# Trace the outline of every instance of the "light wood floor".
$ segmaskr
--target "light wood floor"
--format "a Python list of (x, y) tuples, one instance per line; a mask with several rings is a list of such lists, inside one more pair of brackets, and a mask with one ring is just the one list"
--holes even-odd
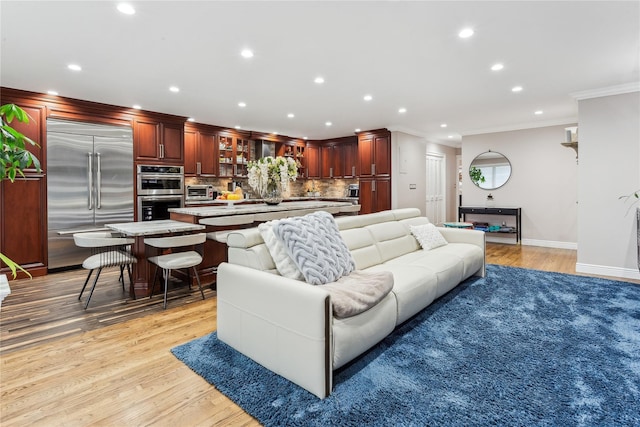
[[(114, 275), (112, 289), (91, 303), (88, 314), (76, 307), (77, 316), (69, 314), (74, 310), (59, 308), (68, 305), (82, 306), (75, 299), (84, 279), (84, 272), (67, 272), (40, 279), (11, 282), (12, 294), (4, 300), (0, 314), (3, 352), (0, 356), (0, 422), (1, 426), (84, 426), (93, 425), (116, 426), (230, 426), (259, 425), (256, 421), (177, 359), (168, 351), (173, 347), (216, 330), (216, 300), (214, 291), (208, 290), (204, 302), (196, 291), (186, 297), (186, 290), (176, 290), (167, 310), (162, 310), (159, 295), (153, 304), (126, 301), (117, 303), (125, 311), (138, 313), (119, 317), (111, 315), (119, 309), (101, 307), (121, 291)], [(487, 248), (487, 263), (572, 273), (577, 259), (575, 251), (521, 246), (489, 244)], [(42, 297), (43, 289), (59, 287), (65, 284), (74, 290), (56, 296), (56, 290)], [(37, 333), (27, 333), (31, 319), (35, 319)], [(16, 319), (17, 313), (26, 312), (24, 319)]]

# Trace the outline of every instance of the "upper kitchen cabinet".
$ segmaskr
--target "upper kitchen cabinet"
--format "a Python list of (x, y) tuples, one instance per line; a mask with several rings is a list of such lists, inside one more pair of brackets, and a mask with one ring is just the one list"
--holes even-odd
[[(46, 162), (44, 156), (45, 151), (43, 141), (44, 124), (46, 120), (45, 108), (42, 106), (31, 106), (15, 102), (13, 102), (25, 111), (29, 117), (29, 122), (27, 123), (20, 122), (15, 118), (10, 125), (10, 126), (16, 130), (29, 138), (37, 144), (36, 146), (27, 143), (25, 146), (29, 152), (35, 155), (40, 162), (43, 169)], [(28, 172), (37, 172), (33, 167), (26, 170)], [(6, 102), (3, 98), (3, 104)]]
[(320, 154), (320, 147), (318, 144), (310, 142), (306, 144), (305, 151), (306, 174), (305, 178), (314, 179), (320, 179), (321, 175)]
[(217, 132), (213, 129), (201, 125), (191, 126), (187, 123), (185, 126), (184, 139), (184, 156), (185, 160), (184, 165), (184, 172), (186, 176), (217, 176), (217, 163), (218, 153)]
[(134, 119), (134, 155), (137, 162), (177, 164), (183, 165), (184, 160), (184, 121), (170, 121), (154, 117), (141, 116)]
[(321, 156), (321, 178), (351, 178), (357, 176), (357, 138), (355, 137), (346, 137), (328, 141), (323, 141), (320, 146)]
[(360, 177), (390, 177), (391, 173), (391, 136), (389, 131), (385, 129), (377, 130), (358, 134), (358, 171)]
[(358, 176), (358, 145), (356, 137), (350, 137), (351, 140), (342, 143), (340, 147), (341, 168), (340, 173), (343, 178), (354, 178)]
[(277, 155), (291, 158), (295, 160), (298, 168), (298, 178), (307, 178), (308, 173), (307, 168), (307, 160), (305, 156), (306, 148), (306, 143), (302, 140), (293, 139), (279, 145)]
[(246, 177), (247, 173), (247, 165), (250, 160), (256, 160), (255, 143), (244, 135), (239, 135), (223, 133), (218, 136), (219, 164), (219, 177)]

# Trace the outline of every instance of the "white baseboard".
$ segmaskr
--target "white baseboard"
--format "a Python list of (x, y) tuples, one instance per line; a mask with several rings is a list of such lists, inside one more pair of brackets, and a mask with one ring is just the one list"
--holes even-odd
[(581, 263), (576, 263), (576, 272), (590, 275), (614, 277), (630, 279), (640, 280), (640, 271), (637, 269), (596, 265)]
[(547, 247), (552, 248), (564, 249), (577, 250), (577, 243), (573, 242), (551, 241), (532, 239), (522, 239), (521, 243), (522, 245), (533, 246)]

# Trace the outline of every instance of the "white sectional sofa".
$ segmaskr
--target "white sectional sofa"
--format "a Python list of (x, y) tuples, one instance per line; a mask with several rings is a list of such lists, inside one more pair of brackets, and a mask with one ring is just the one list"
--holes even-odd
[(410, 226), (429, 223), (418, 209), (408, 208), (355, 216), (336, 217), (336, 222), (359, 271), (392, 271), (394, 281), (392, 291), (373, 307), (355, 316), (341, 319), (333, 317), (331, 298), (323, 288), (278, 275), (274, 262), (257, 228), (239, 230), (228, 234), (228, 262), (219, 265), (217, 283), (217, 330), (218, 338), (262, 365), (322, 398), (331, 394), (333, 372), (373, 346), (404, 322), (472, 275), (485, 276), (485, 238), (483, 232), (450, 228), (437, 228), (449, 244), (427, 251), (423, 250), (410, 231)]

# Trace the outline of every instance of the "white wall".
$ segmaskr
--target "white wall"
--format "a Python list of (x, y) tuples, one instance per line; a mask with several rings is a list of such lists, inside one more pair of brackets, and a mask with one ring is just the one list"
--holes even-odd
[[(577, 182), (578, 168), (575, 151), (560, 144), (566, 139), (564, 127), (576, 126), (570, 123), (565, 125), (465, 136), (462, 141), (462, 155), (463, 171), (468, 171), (471, 162), (477, 155), (489, 150), (502, 153), (509, 159), (512, 167), (512, 174), (508, 182), (501, 188), (489, 191), (478, 188), (471, 181), (468, 174), (463, 172), (462, 206), (486, 206), (488, 193), (493, 194), (495, 207), (522, 207), (522, 244), (575, 249), (577, 240)], [(502, 217), (488, 218), (490, 223), (502, 221)]]
[[(433, 153), (444, 154), (446, 161), (446, 221), (453, 221), (456, 217), (455, 205), (456, 189), (455, 185), (456, 167), (456, 148), (428, 142), (423, 138), (394, 130), (392, 134), (392, 209), (411, 207), (419, 208), (424, 216), (426, 207), (426, 153)], [(410, 189), (411, 184), (415, 184), (416, 189)]]
[(635, 210), (627, 212), (630, 204), (626, 204), (618, 197), (640, 189), (640, 92), (579, 100), (579, 130), (580, 170), (578, 189), (580, 201), (578, 216), (578, 272), (640, 279), (637, 262)]

